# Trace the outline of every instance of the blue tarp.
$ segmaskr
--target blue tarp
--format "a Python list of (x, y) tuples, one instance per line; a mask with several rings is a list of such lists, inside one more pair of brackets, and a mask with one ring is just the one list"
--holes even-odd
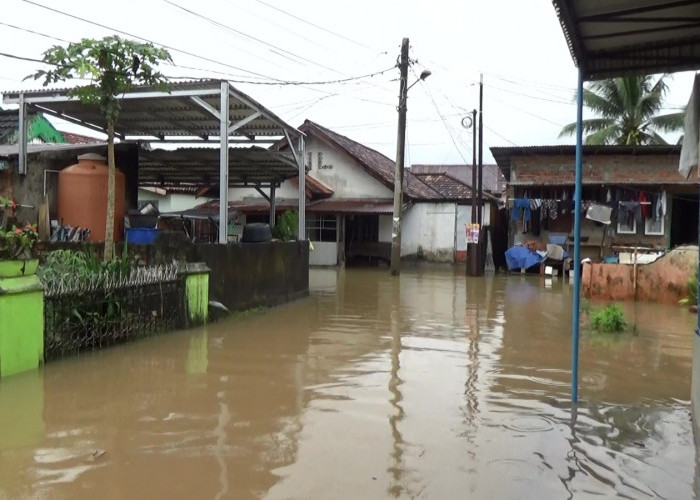
[[(526, 269), (536, 265), (540, 264), (542, 260), (542, 256), (535, 251), (531, 251), (528, 247), (517, 245), (512, 247), (505, 252), (505, 256), (508, 270), (522, 269), (520, 268)], [(564, 251), (564, 258), (568, 258), (568, 253)]]

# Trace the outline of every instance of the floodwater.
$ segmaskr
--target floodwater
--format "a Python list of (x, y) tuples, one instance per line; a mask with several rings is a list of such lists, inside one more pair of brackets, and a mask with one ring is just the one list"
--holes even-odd
[(695, 497), (697, 468), (689, 404), (694, 315), (679, 307), (650, 304), (626, 305), (628, 319), (637, 324), (638, 336), (611, 337), (582, 332), (580, 405), (574, 419), (570, 409), (571, 285), (534, 276), (464, 277), (464, 268), (428, 267), (405, 269), (398, 280), (384, 270), (311, 270), (311, 296), (288, 305), (51, 364), (38, 371), (0, 381), (0, 498), (351, 498), (518, 498), (659, 497), (679, 499)]

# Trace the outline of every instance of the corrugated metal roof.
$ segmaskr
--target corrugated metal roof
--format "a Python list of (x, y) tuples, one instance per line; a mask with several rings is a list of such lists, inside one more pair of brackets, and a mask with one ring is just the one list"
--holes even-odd
[(689, 0), (552, 0), (575, 64), (584, 70), (585, 79), (598, 79), (633, 73), (644, 74), (681, 71), (700, 68), (700, 25), (697, 21), (699, 13), (698, 1)]
[[(40, 153), (56, 151), (65, 151), (91, 149), (105, 150), (104, 151), (106, 155), (106, 143), (82, 144), (58, 143), (39, 143), (35, 144), (27, 144), (27, 153), (30, 154)], [(19, 145), (15, 144), (10, 145), (0, 145), (0, 157), (7, 158), (18, 156)]]
[[(175, 150), (141, 150), (139, 156), (139, 184), (159, 186), (162, 182), (173, 184), (197, 184), (218, 183), (219, 175), (219, 148), (180, 148)], [(236, 185), (274, 182), (279, 183), (287, 179), (298, 175), (298, 168), (292, 154), (274, 151), (264, 148), (254, 147), (250, 148), (229, 148), (229, 185)]]
[[(153, 87), (145, 86), (136, 87), (122, 96), (120, 115), (114, 131), (119, 135), (132, 138), (194, 138), (198, 140), (219, 136), (220, 127), (219, 118), (194, 101), (200, 100), (205, 102), (209, 109), (219, 111), (222, 80), (202, 80), (170, 83), (169, 92), (161, 92)], [(233, 124), (250, 119), (233, 133), (242, 137), (275, 138), (284, 137), (285, 129), (290, 135), (298, 136), (299, 132), (257, 101), (228, 84), (230, 105), (229, 122)], [(24, 94), (25, 100), (46, 113), (69, 118), (91, 127), (106, 131), (106, 123), (98, 106), (85, 104), (69, 96), (70, 88), (4, 92), (4, 103), (17, 104), (20, 93)]]

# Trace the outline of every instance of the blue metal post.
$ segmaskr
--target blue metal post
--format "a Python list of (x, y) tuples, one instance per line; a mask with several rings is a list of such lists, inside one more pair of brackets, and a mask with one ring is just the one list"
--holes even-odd
[(579, 334), (581, 263), (580, 250), (582, 191), (582, 143), (583, 139), (582, 122), (583, 98), (583, 68), (579, 67), (577, 98), (576, 141), (575, 164), (575, 205), (574, 228), (574, 286), (572, 332), (572, 404), (576, 404), (578, 400), (578, 378)]

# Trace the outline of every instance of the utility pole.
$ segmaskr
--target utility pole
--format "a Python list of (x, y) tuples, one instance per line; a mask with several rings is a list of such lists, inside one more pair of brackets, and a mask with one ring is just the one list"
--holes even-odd
[[(473, 133), (473, 144), (472, 149), (473, 151), (471, 193), (471, 224), (477, 223), (477, 212), (478, 208), (476, 187), (477, 183), (477, 129), (476, 124), (477, 110), (472, 110), (471, 126)], [(469, 276), (478, 276), (478, 245), (474, 243), (468, 243), (467, 253), (468, 259), (468, 266), (467, 268)]]
[(403, 181), (406, 127), (407, 97), (408, 88), (407, 84), (409, 60), (409, 38), (403, 38), (402, 42), (399, 66), (400, 72), (400, 87), (398, 113), (397, 151), (396, 156), (394, 187), (392, 238), (390, 271), (392, 275), (398, 275), (400, 271), (401, 245), (401, 213), (403, 197)]
[[(483, 74), (480, 74), (479, 93), (479, 105), (478, 142), (478, 187), (477, 191), (478, 209), (477, 211), (478, 215), (479, 233), (481, 237), (481, 231), (483, 224), (482, 210), (483, 202)], [(477, 248), (478, 270), (478, 275), (482, 274), (484, 267), (481, 257), (481, 251)], [(478, 246), (479, 247), (484, 243), (480, 240)]]

